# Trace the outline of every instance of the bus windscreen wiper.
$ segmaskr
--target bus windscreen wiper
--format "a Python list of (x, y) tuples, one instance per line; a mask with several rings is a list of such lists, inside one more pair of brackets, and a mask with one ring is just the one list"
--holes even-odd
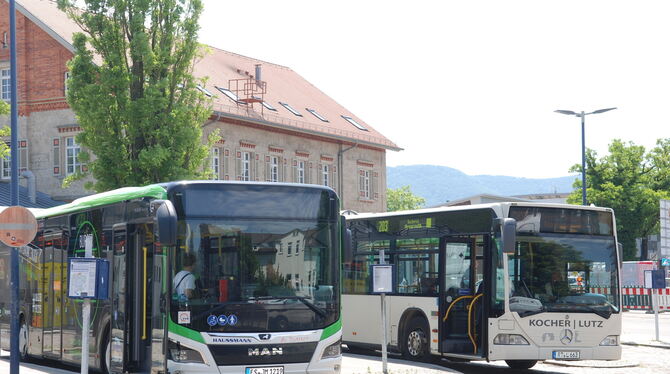
[(316, 313), (324, 319), (327, 315), (326, 311), (309, 301), (313, 297), (309, 296), (299, 296), (295, 295), (287, 296), (275, 296), (267, 295), (269, 296), (264, 296), (252, 297), (248, 300), (298, 300)]

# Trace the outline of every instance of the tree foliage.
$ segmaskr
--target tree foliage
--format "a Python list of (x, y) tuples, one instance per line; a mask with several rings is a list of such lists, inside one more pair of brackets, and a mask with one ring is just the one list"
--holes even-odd
[(387, 211), (393, 211), (417, 209), (422, 207), (425, 203), (425, 199), (415, 195), (410, 191), (410, 186), (404, 186), (396, 189), (387, 189)]
[[(0, 159), (7, 157), (9, 154), (9, 148), (4, 141), (0, 141)], [(0, 101), (0, 115), (5, 115), (9, 114), (10, 110), (10, 105), (3, 101)], [(9, 137), (11, 133), (10, 131), (10, 127), (0, 127), (0, 138)]]
[(68, 65), (71, 75), (68, 84), (67, 100), (75, 113), (82, 131), (77, 137), (77, 142), (82, 146), (81, 161), (87, 163), (88, 171), (75, 174), (65, 184), (91, 174), (96, 181), (87, 183), (86, 187), (101, 191), (129, 185), (141, 185), (170, 180), (202, 177), (202, 165), (208, 153), (208, 146), (202, 144), (202, 125), (211, 113), (211, 103), (197, 87), (200, 82), (192, 75), (193, 65), (202, 50), (197, 41), (198, 20), (203, 8), (200, 0), (58, 0), (58, 6), (84, 30), (73, 36), (75, 55)]
[[(670, 198), (670, 138), (668, 139), (659, 139), (655, 148), (648, 152), (641, 146), (636, 145), (631, 142), (625, 143), (616, 138), (609, 146), (609, 155), (599, 158), (594, 150), (588, 149), (586, 153), (586, 167), (587, 199), (588, 203), (611, 208), (615, 211), (618, 238), (623, 247), (623, 260), (634, 260), (636, 251), (635, 238), (645, 238), (659, 231), (659, 200)], [(581, 204), (581, 180), (576, 180), (574, 184), (575, 189), (568, 199), (568, 203)], [(581, 172), (581, 165), (575, 165), (569, 170)]]

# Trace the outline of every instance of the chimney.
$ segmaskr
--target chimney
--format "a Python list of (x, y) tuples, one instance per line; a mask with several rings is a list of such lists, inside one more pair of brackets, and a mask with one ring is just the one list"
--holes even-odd
[(27, 182), (28, 196), (31, 203), (36, 204), (36, 183), (34, 174), (30, 171), (26, 170), (21, 173), (21, 177), (27, 178)]
[(261, 64), (256, 64), (255, 67), (255, 78), (257, 82), (261, 82), (262, 81), (261, 72)]

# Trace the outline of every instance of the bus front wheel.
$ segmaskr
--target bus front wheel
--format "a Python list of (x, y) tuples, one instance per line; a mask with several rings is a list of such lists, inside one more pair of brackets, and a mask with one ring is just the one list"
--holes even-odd
[(515, 369), (529, 369), (533, 367), (537, 362), (536, 360), (507, 360), (505, 361), (510, 368)]
[(409, 359), (416, 360), (427, 360), (430, 354), (429, 349), (429, 332), (427, 323), (422, 317), (413, 317), (410, 321), (405, 330), (405, 333), (403, 338), (402, 349), (403, 356)]

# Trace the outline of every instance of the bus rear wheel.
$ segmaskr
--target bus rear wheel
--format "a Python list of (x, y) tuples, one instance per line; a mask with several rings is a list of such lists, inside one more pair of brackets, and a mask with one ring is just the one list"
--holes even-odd
[(510, 368), (519, 370), (528, 369), (532, 368), (538, 362), (535, 360), (507, 360), (505, 361)]
[(28, 359), (28, 331), (23, 315), (20, 320), (19, 339), (19, 345), (20, 361), (26, 362)]
[(401, 350), (404, 357), (413, 360), (417, 360), (424, 361), (428, 359), (430, 355), (429, 348), (429, 342), (428, 338), (429, 334), (427, 321), (420, 317), (413, 317), (410, 321), (405, 330), (405, 333), (403, 337)]

